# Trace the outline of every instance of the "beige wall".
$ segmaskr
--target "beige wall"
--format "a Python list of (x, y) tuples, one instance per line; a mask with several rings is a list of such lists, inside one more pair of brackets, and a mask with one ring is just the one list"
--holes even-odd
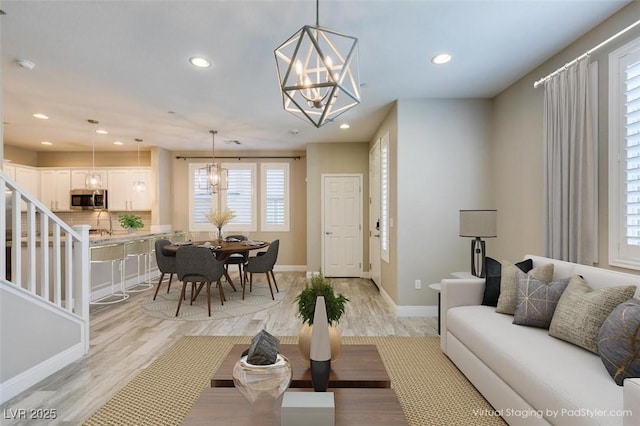
[(10, 145), (3, 144), (4, 148), (4, 160), (9, 160), (13, 163), (17, 164), (26, 165), (34, 167), (38, 167), (38, 154), (37, 152)]
[[(80, 152), (44, 152), (40, 151), (38, 154), (37, 166), (42, 167), (87, 167), (92, 166), (92, 153), (84, 151)], [(138, 165), (138, 160), (137, 151), (107, 152), (101, 152), (95, 151), (95, 167), (134, 167)], [(150, 151), (140, 151), (140, 166), (150, 166), (151, 162), (151, 155)]]
[[(336, 174), (345, 173), (362, 175), (363, 190), (363, 230), (367, 229), (368, 219), (368, 203), (364, 201), (368, 199), (368, 166), (369, 144), (364, 142), (362, 143), (316, 143), (307, 145), (307, 171), (306, 175), (307, 185), (307, 224), (307, 257), (306, 262), (308, 271), (318, 271), (322, 263), (322, 205), (321, 174)], [(368, 264), (368, 239), (363, 239), (363, 266)]]
[[(280, 238), (280, 246), (278, 260), (278, 265), (292, 265), (304, 267), (307, 258), (306, 219), (307, 214), (305, 177), (306, 173), (306, 161), (304, 152), (231, 152), (227, 151), (217, 154), (223, 156), (248, 156), (301, 156), (301, 159), (278, 160), (274, 159), (244, 159), (239, 161), (258, 163), (265, 162), (288, 161), (290, 165), (291, 228), (289, 232), (251, 232), (251, 238), (269, 241)], [(171, 202), (172, 210), (171, 215), (174, 229), (188, 231), (189, 220), (188, 201), (188, 166), (190, 162), (207, 163), (207, 158), (199, 159), (177, 159), (176, 156), (207, 156), (206, 152), (171, 152), (172, 179), (172, 198)], [(222, 162), (238, 162), (238, 159), (223, 159)], [(258, 172), (258, 185), (260, 185), (260, 177)]]
[[(369, 149), (373, 148), (374, 144), (388, 132), (389, 134), (389, 181), (391, 188), (397, 188), (397, 151), (398, 119), (397, 102), (394, 102), (389, 112), (376, 132), (370, 143)], [(389, 262), (381, 261), (381, 274), (379, 286), (395, 301), (398, 301), (397, 271), (398, 265), (397, 254), (397, 250), (390, 250), (389, 257)], [(397, 218), (397, 190), (392, 190), (389, 194), (389, 201), (390, 217)], [(389, 240), (390, 248), (397, 248), (397, 236), (396, 227), (389, 228)]]
[[(14, 163), (36, 167), (87, 167), (92, 166), (92, 153), (87, 151), (71, 152), (55, 152), (33, 151), (10, 145), (4, 145), (4, 160), (10, 160)], [(95, 163), (96, 167), (135, 167), (138, 163), (137, 151), (107, 152), (95, 152)], [(150, 151), (140, 151), (140, 166), (148, 166), (151, 164), (151, 155)]]
[(151, 149), (151, 162), (152, 180), (155, 184), (150, 186), (150, 190), (154, 191), (152, 210), (152, 225), (172, 225), (173, 195), (173, 186), (172, 153), (163, 148), (155, 147)]
[[(494, 257), (515, 260), (528, 253), (544, 255), (543, 226), (543, 178), (542, 174), (543, 158), (543, 88), (534, 89), (532, 83), (588, 50), (632, 23), (640, 16), (640, 2), (633, 2), (497, 96), (494, 101), (494, 139), (492, 151), (492, 182), (495, 189), (496, 205), (499, 211), (498, 222), (498, 237), (492, 251)], [(608, 53), (640, 35), (640, 27), (629, 32), (591, 55), (592, 62), (597, 60), (599, 81), (598, 98), (598, 164), (599, 180), (598, 187), (599, 207), (599, 266), (608, 268), (608, 66)]]
[[(402, 310), (401, 315), (424, 314), (420, 307), (437, 305), (437, 294), (428, 288), (429, 283), (438, 282), (452, 272), (469, 270), (470, 239), (458, 238), (458, 210), (463, 209), (493, 208), (489, 169), (492, 113), (492, 101), (479, 99), (408, 99), (397, 101), (372, 139), (371, 145), (388, 131), (390, 139), (390, 222), (390, 260), (381, 264), (381, 287)], [(422, 289), (415, 289), (415, 280), (421, 280)], [(420, 311), (412, 311), (413, 306)]]

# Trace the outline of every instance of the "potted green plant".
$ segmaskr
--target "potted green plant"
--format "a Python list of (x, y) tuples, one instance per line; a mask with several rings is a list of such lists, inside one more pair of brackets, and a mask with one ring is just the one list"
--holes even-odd
[(346, 304), (349, 300), (344, 295), (335, 293), (332, 285), (329, 279), (325, 278), (321, 270), (318, 275), (313, 276), (293, 302), (297, 304), (299, 316), (303, 319), (303, 326), (299, 335), (299, 346), (300, 352), (304, 359), (309, 359), (310, 344), (316, 300), (318, 296), (324, 296), (328, 322), (330, 323), (329, 332), (331, 343), (332, 362), (339, 357), (341, 342), (341, 335), (339, 330), (336, 326), (339, 321), (345, 312)]
[(121, 226), (126, 229), (130, 232), (135, 232), (136, 229), (144, 228), (144, 223), (141, 217), (133, 214), (123, 214), (119, 216), (119, 221)]

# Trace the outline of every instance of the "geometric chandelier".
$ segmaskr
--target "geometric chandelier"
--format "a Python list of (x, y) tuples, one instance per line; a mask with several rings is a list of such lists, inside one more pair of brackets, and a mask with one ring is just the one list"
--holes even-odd
[(277, 48), (274, 52), (284, 109), (303, 119), (308, 119), (318, 128), (360, 103), (359, 82), (358, 39), (320, 26), (318, 22), (319, 4), (316, 0), (316, 25), (305, 25)]

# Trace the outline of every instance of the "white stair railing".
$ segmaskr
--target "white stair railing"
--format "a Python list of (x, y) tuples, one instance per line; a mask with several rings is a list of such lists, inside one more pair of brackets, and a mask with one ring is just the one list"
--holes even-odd
[(85, 355), (89, 348), (89, 311), (90, 291), (89, 268), (89, 225), (69, 226), (4, 173), (0, 171), (0, 189), (4, 195), (0, 197), (0, 246), (5, 252), (0, 258), (0, 283), (19, 287), (48, 304), (52, 310), (60, 309), (77, 318), (82, 325), (82, 341)]

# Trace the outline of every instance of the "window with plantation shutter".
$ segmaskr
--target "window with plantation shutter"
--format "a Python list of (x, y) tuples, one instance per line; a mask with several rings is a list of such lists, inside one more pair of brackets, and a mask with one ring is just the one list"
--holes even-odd
[(261, 166), (261, 231), (289, 231), (289, 163), (263, 163)]
[(609, 112), (610, 170), (610, 221), (609, 262), (612, 265), (636, 269), (640, 269), (640, 38), (610, 53), (609, 88), (610, 105)]
[(189, 202), (190, 222), (189, 230), (210, 230), (212, 225), (204, 216), (212, 210), (217, 210), (217, 201), (214, 195), (210, 194), (208, 188), (208, 178), (206, 168), (207, 164), (201, 163), (189, 163), (189, 193), (191, 194)]
[(241, 163), (235, 164), (227, 163), (222, 166), (228, 170), (227, 190), (221, 192), (222, 204), (234, 212), (235, 218), (224, 228), (229, 230), (244, 231), (256, 231), (256, 182), (256, 164), (252, 163)]
[(389, 180), (389, 133), (386, 133), (381, 140), (380, 163), (380, 194), (381, 212), (380, 227), (381, 249), (381, 259), (389, 263), (389, 191), (390, 187)]

